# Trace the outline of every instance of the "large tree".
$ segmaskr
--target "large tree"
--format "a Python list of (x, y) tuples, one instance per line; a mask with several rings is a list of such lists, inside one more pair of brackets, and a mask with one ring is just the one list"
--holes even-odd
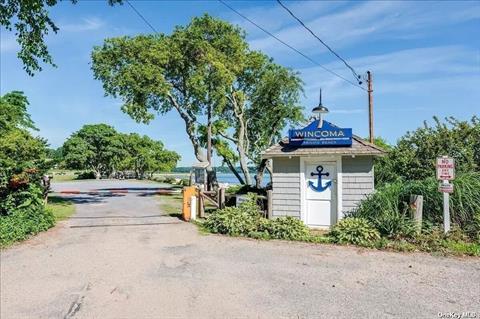
[[(26, 203), (35, 209), (35, 213), (41, 214), (42, 208), (35, 205), (37, 199), (41, 202), (41, 197), (40, 178), (50, 167), (50, 163), (47, 159), (47, 145), (46, 140), (32, 135), (31, 130), (35, 128), (33, 123), (27, 111), (28, 101), (22, 92), (16, 91), (5, 94), (0, 97), (0, 214), (2, 217), (17, 211), (22, 204)], [(36, 197), (38, 193), (40, 196)]]
[(177, 162), (180, 160), (180, 156), (176, 152), (167, 150), (164, 147), (163, 143), (160, 141), (156, 141), (145, 135), (143, 136), (136, 133), (121, 134), (122, 147), (125, 153), (118, 164), (118, 169), (125, 171), (131, 170), (135, 172), (136, 178), (142, 179), (146, 177), (147, 174), (151, 176), (156, 172), (169, 171), (176, 167)]
[[(57, 5), (58, 0), (0, 0), (0, 25), (10, 31), (14, 29), (17, 41), (21, 47), (17, 57), (21, 59), (25, 70), (29, 75), (33, 75), (37, 71), (41, 71), (40, 61), (51, 65), (55, 65), (51, 56), (45, 43), (45, 37), (50, 31), (57, 33), (59, 28), (50, 17), (48, 8)], [(122, 0), (108, 0), (108, 4), (122, 3)], [(78, 0), (71, 0), (72, 4), (78, 2)]]
[(27, 111), (29, 103), (26, 96), (21, 91), (13, 91), (0, 97), (0, 170), (4, 173), (9, 170), (12, 173), (18, 173), (25, 169), (36, 169), (44, 172), (47, 168), (47, 162), (46, 158), (47, 150), (46, 148), (47, 144), (45, 140), (39, 137), (34, 137), (29, 130), (37, 130)]
[(122, 155), (124, 155), (121, 141), (118, 132), (111, 126), (104, 124), (97, 124), (93, 125), (85, 125), (78, 131), (72, 134), (65, 142), (62, 148), (65, 162), (67, 167), (77, 169), (91, 169), (95, 174), (96, 178), (100, 178), (103, 175), (108, 175), (113, 172), (115, 165), (119, 160)]
[[(250, 161), (259, 165), (259, 152), (274, 141), (288, 121), (298, 119), (300, 112), (296, 104), (301, 83), (295, 74), (275, 64), (264, 55), (250, 50), (241, 29), (227, 22), (206, 15), (194, 19), (185, 27), (176, 27), (171, 35), (160, 34), (106, 39), (104, 45), (94, 49), (92, 56), (95, 79), (101, 80), (106, 93), (114, 97), (121, 97), (124, 103), (121, 109), (137, 121), (147, 123), (154, 118), (155, 113), (163, 114), (174, 109), (184, 121), (186, 132), (192, 144), (195, 156), (200, 162), (207, 159), (203, 150), (206, 144), (205, 138), (210, 128), (215, 136), (213, 143), (218, 153), (241, 181), (250, 183), (250, 178), (247, 167)], [(238, 159), (242, 167), (243, 179), (234, 168)], [(234, 152), (230, 146), (232, 142), (236, 144)]]
[(235, 78), (235, 74), (240, 67), (247, 48), (241, 30), (227, 23), (206, 15), (200, 18), (194, 18), (187, 27), (176, 27), (170, 36), (162, 34), (106, 39), (103, 46), (95, 47), (92, 55), (94, 76), (102, 81), (105, 92), (109, 95), (123, 98), (122, 110), (139, 122), (148, 123), (153, 119), (155, 113), (164, 114), (173, 109), (178, 113), (185, 123), (186, 132), (192, 144), (196, 158), (200, 161), (206, 161), (206, 155), (202, 149), (198, 131), (200, 123), (207, 124), (215, 114), (220, 113), (226, 102), (225, 91)]
[[(295, 124), (304, 119), (302, 112), (302, 108), (298, 103), (302, 84), (297, 74), (288, 69), (274, 63), (266, 56), (258, 52), (250, 52), (246, 57), (247, 62), (242, 72), (226, 93), (227, 99), (227, 106), (220, 117), (216, 132), (218, 140), (215, 144), (218, 148), (219, 154), (227, 164), (232, 160), (238, 159), (243, 176), (245, 184), (252, 185), (252, 180), (249, 167), (253, 163), (257, 169), (255, 178), (257, 187), (261, 186), (264, 172), (268, 162), (261, 159), (261, 152), (280, 139), (283, 130), (287, 124)], [(233, 143), (236, 153), (230, 150), (227, 143), (221, 143), (222, 138)]]

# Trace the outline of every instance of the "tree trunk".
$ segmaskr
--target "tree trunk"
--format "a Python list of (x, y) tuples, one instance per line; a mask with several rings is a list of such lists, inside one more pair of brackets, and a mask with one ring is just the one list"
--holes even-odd
[(232, 172), (236, 177), (240, 183), (240, 184), (245, 185), (245, 182), (238, 172), (237, 173), (236, 169), (233, 164), (229, 160), (224, 158), (224, 160), (227, 165)]
[(261, 188), (262, 186), (264, 175), (265, 170), (267, 166), (269, 160), (267, 159), (262, 159), (262, 160), (257, 168), (257, 170), (255, 178), (256, 184), (256, 188)]
[(247, 163), (245, 153), (241, 147), (238, 147), (239, 157), (239, 159), (240, 167), (245, 178), (245, 182), (247, 185), (251, 185), (252, 183), (251, 177)]
[(208, 165), (206, 170), (207, 172), (207, 190), (212, 190), (218, 186), (217, 177), (216, 178), (216, 173), (213, 169), (212, 162), (212, 106), (210, 105), (208, 106), (207, 123), (207, 157)]
[(243, 114), (239, 114), (237, 115), (239, 122), (238, 140), (237, 147), (237, 151), (238, 151), (240, 167), (245, 178), (245, 181), (247, 185), (251, 185), (252, 183), (250, 173), (248, 168), (246, 155), (245, 150), (245, 136), (246, 138), (245, 129), (245, 124), (243, 120)]
[(169, 95), (169, 99), (172, 104), (179, 114), (183, 121), (184, 119), (186, 132), (192, 144), (194, 151), (195, 156), (199, 162), (205, 162), (206, 158), (202, 148), (199, 141), (198, 137), (195, 133), (195, 129), (196, 119), (193, 115), (189, 114), (181, 107), (173, 96)]

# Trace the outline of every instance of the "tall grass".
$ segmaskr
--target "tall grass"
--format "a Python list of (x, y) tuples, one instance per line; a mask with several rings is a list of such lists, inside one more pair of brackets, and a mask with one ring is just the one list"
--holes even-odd
[[(411, 235), (414, 229), (412, 221), (410, 217), (409, 202), (410, 194), (423, 195), (424, 199), (423, 214), (424, 220), (434, 224), (441, 224), (443, 221), (443, 197), (442, 193), (438, 192), (438, 181), (433, 178), (428, 178), (424, 180), (407, 182), (399, 181), (385, 185), (376, 189), (376, 191), (364, 200), (352, 215), (365, 218), (371, 221), (383, 235), (392, 237), (398, 235)], [(452, 222), (458, 225), (463, 229), (470, 232), (478, 219), (480, 214), (480, 173), (476, 172), (460, 174), (454, 182), (455, 188), (454, 192), (450, 197), (450, 212)]]

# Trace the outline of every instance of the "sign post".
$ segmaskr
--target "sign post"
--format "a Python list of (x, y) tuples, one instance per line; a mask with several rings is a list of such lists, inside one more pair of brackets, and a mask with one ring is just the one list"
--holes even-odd
[(444, 232), (446, 233), (450, 231), (450, 223), (449, 200), (449, 194), (453, 192), (453, 184), (450, 184), (449, 181), (455, 179), (455, 170), (454, 159), (447, 156), (443, 156), (438, 158), (437, 157), (436, 167), (436, 171), (437, 179), (442, 181), (439, 186), (439, 191), (443, 193), (443, 202), (444, 224)]

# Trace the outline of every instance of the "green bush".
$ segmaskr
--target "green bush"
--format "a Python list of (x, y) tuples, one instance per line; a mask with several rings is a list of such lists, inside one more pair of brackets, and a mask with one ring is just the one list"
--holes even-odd
[(208, 217), (204, 224), (205, 228), (214, 233), (219, 233), (234, 236), (245, 236), (258, 239), (274, 239), (297, 240), (309, 240), (310, 236), (308, 228), (298, 219), (291, 217), (283, 217), (270, 220), (263, 218), (258, 206), (257, 205), (257, 195), (249, 193), (246, 201), (242, 203), (239, 207), (228, 207), (224, 209), (218, 210)]
[(286, 217), (282, 217), (271, 220), (267, 220), (259, 227), (261, 231), (268, 234), (270, 238), (276, 239), (293, 240), (308, 240), (310, 236), (309, 230), (306, 226), (302, 221), (298, 219), (293, 217), (288, 216)]
[(472, 223), (465, 226), (464, 229), (466, 234), (473, 240), (479, 243), (480, 245), (480, 211), (478, 211), (478, 212), (474, 214)]
[(337, 243), (346, 244), (353, 244), (363, 246), (369, 246), (373, 245), (376, 241), (380, 239), (380, 235), (378, 231), (364, 218), (349, 217), (341, 220), (334, 226), (329, 234), (332, 238), (333, 242)]
[[(407, 182), (399, 181), (381, 186), (373, 194), (369, 195), (351, 215), (367, 219), (385, 236), (392, 238), (411, 238), (415, 233), (415, 226), (410, 217), (409, 199), (412, 194), (424, 195), (423, 217), (426, 224), (442, 225), (443, 197), (438, 190), (438, 181), (433, 178), (428, 178), (424, 180)], [(455, 181), (455, 191), (450, 197), (450, 210), (452, 222), (460, 226), (472, 239), (479, 238), (480, 230), (480, 188), (480, 173), (476, 172), (460, 174)]]
[(53, 213), (44, 207), (41, 189), (34, 184), (30, 184), (28, 189), (10, 194), (7, 199), (1, 204), (6, 210), (0, 217), (0, 246), (6, 246), (16, 241), (23, 240), (37, 233), (48, 229), (55, 224), (55, 219)]
[(96, 179), (95, 172), (91, 171), (82, 171), (84, 172), (80, 172), (76, 173), (76, 175), (75, 179), (79, 180), (90, 179)]
[(216, 211), (208, 217), (204, 224), (205, 227), (210, 231), (214, 233), (219, 233), (234, 236), (248, 236), (249, 234), (257, 231), (259, 223), (261, 217), (260, 212), (256, 203), (256, 196), (252, 194), (249, 194), (247, 200), (238, 207), (229, 207)]

